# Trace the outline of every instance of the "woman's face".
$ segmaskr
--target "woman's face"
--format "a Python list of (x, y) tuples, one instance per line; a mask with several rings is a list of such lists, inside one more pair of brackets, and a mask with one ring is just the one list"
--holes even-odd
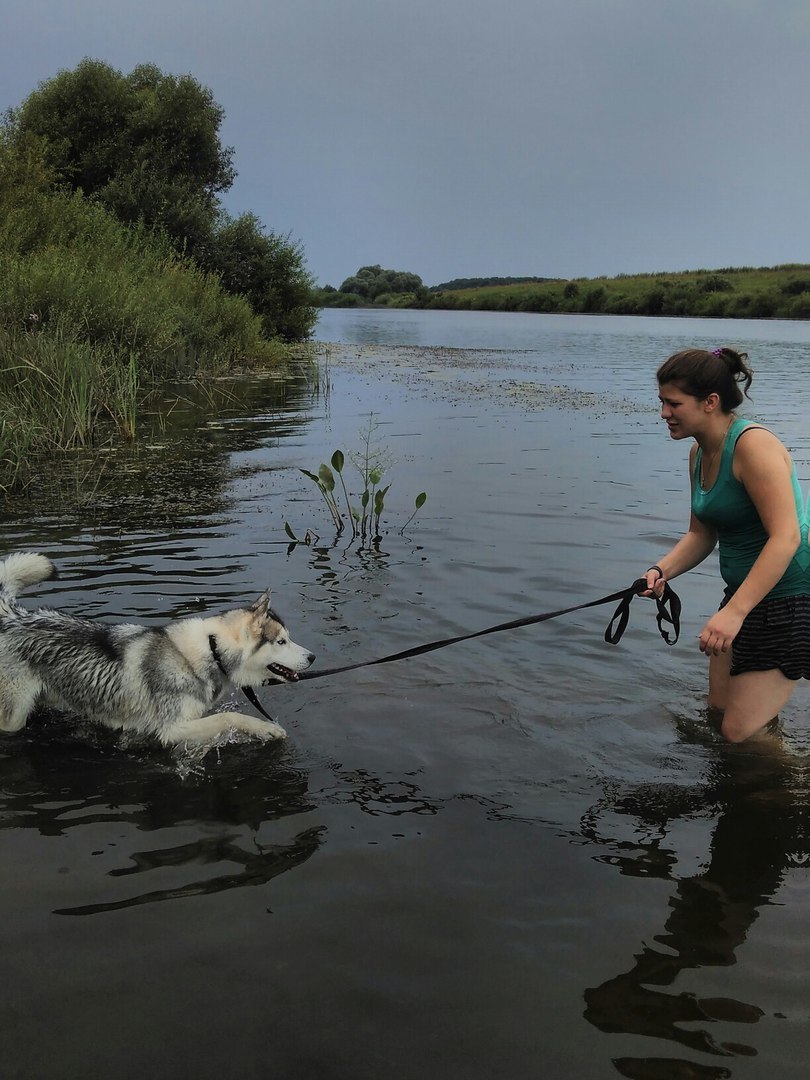
[(667, 424), (671, 438), (679, 440), (694, 436), (703, 429), (712, 410), (707, 410), (707, 402), (682, 391), (675, 383), (666, 383), (659, 386), (659, 396), (661, 403), (661, 417)]

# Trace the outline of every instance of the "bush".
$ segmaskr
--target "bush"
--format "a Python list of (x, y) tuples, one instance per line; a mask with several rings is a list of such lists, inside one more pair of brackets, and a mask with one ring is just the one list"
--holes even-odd
[(664, 289), (660, 287), (655, 287), (647, 292), (641, 305), (641, 313), (652, 316), (658, 316), (662, 314), (666, 300), (666, 293)]
[(536, 313), (553, 313), (560, 309), (559, 296), (549, 291), (533, 290), (528, 292), (516, 302), (517, 310)]
[(181, 370), (244, 364), (279, 358), (262, 334), (262, 325), (246, 300), (226, 294), (217, 278), (178, 258), (169, 244), (141, 229), (129, 229), (119, 224), (99, 206), (88, 203), (79, 195), (31, 193), (25, 208), (12, 206), (7, 213), (0, 198), (0, 275), (5, 286), (0, 293), (0, 326), (10, 329), (28, 326), (29, 316), (34, 315), (39, 334), (59, 327), (60, 339), (134, 352), (143, 373), (175, 375)]
[(760, 319), (767, 319), (775, 317), (778, 305), (777, 297), (767, 293), (762, 293), (751, 296), (749, 305), (750, 317)]
[(330, 293), (323, 292), (316, 294), (315, 301), (316, 305), (321, 307), (352, 308), (367, 305), (367, 299), (357, 294), (335, 291)]
[(582, 310), (589, 313), (600, 313), (604, 310), (607, 291), (603, 285), (598, 285), (587, 289), (583, 297), (582, 304)]
[(789, 318), (802, 319), (810, 319), (810, 297), (805, 292), (800, 295), (795, 297), (791, 302), (785, 315)]
[(316, 310), (313, 301), (313, 282), (305, 269), (302, 249), (287, 238), (265, 231), (255, 214), (246, 214), (233, 218), (223, 213), (210, 241), (204, 257), (199, 260), (204, 268), (217, 273), (228, 292), (245, 297), (261, 318), (265, 336), (290, 341), (303, 340), (310, 336), (316, 317)]
[(710, 274), (700, 279), (698, 283), (698, 289), (703, 292), (711, 293), (716, 292), (728, 292), (733, 290), (733, 285), (728, 279), (718, 274)]
[(810, 291), (810, 278), (805, 277), (803, 278), (791, 278), (781, 286), (781, 291), (787, 295), (796, 296), (804, 293)]
[(643, 313), (639, 311), (639, 302), (635, 297), (624, 294), (617, 294), (619, 295), (609, 296), (603, 309), (605, 313), (615, 315), (631, 315)]
[(700, 306), (698, 314), (705, 317), (718, 318), (727, 317), (733, 305), (733, 300), (728, 294), (720, 293), (711, 293), (705, 297)]

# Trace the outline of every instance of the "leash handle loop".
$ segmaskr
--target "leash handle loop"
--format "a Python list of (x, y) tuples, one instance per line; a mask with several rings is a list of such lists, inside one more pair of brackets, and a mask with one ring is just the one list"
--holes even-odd
[[(666, 582), (662, 595), (654, 597), (657, 609), (656, 620), (659, 631), (665, 643), (671, 646), (677, 642), (680, 632), (681, 600)], [(620, 641), (627, 627), (632, 599), (646, 591), (648, 587), (645, 578), (639, 578), (624, 592), (605, 632), (604, 638), (607, 643), (616, 644)], [(664, 623), (672, 627), (672, 633), (666, 628)]]
[[(656, 619), (659, 631), (665, 643), (671, 646), (677, 642), (680, 632), (680, 617), (682, 605), (680, 599), (666, 582), (662, 597), (656, 597), (657, 611)], [(672, 636), (664, 626), (664, 622), (672, 626)]]
[(604, 640), (611, 644), (618, 644), (626, 629), (629, 621), (630, 604), (636, 593), (635, 589), (637, 581), (631, 588), (625, 591), (605, 631)]

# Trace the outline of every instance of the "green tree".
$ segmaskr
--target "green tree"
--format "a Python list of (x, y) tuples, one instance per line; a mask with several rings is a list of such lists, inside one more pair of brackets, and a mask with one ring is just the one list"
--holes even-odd
[(234, 218), (223, 213), (218, 224), (203, 262), (206, 268), (218, 273), (225, 287), (229, 292), (247, 297), (254, 311), (261, 316), (266, 335), (289, 341), (298, 340), (309, 336), (317, 316), (313, 292), (314, 284), (304, 265), (303, 253), (300, 247), (289, 239), (264, 231), (258, 218), (253, 213), (246, 213)]
[(0, 127), (0, 198), (20, 202), (26, 199), (32, 192), (52, 190), (55, 182), (53, 170), (48, 166), (45, 156), (45, 146), (43, 140), (35, 136), (26, 136), (13, 145), (6, 131)]
[(85, 59), (74, 70), (64, 71), (39, 86), (19, 107), (5, 115), (12, 141), (20, 145), (33, 136), (44, 140), (46, 160), (59, 182), (96, 199), (124, 222), (142, 221), (148, 226), (164, 229), (178, 248), (192, 254), (204, 247), (215, 222), (218, 209), (216, 194), (231, 187), (235, 174), (232, 164), (233, 149), (220, 146), (219, 129), (225, 115), (208, 90), (189, 76), (166, 75), (153, 65), (139, 65), (127, 77), (101, 61)]
[(380, 265), (361, 267), (356, 274), (344, 280), (339, 289), (342, 293), (353, 293), (368, 299), (373, 299), (372, 292), (375, 283), (382, 270)]
[(344, 280), (340, 287), (340, 292), (356, 294), (372, 301), (386, 294), (396, 294), (413, 293), (422, 298), (426, 291), (421, 278), (413, 273), (382, 268), (379, 264), (361, 267), (356, 274)]
[(179, 253), (196, 261), (203, 269), (218, 273), (226, 290), (249, 299), (268, 336), (294, 341), (309, 336), (316, 317), (312, 281), (306, 271), (300, 245), (263, 229), (255, 215), (248, 213), (234, 219), (222, 211), (218, 195), (232, 186), (235, 175), (232, 163), (233, 149), (220, 145), (219, 130), (225, 114), (207, 89), (190, 76), (166, 75), (151, 63), (138, 66), (127, 76), (102, 62), (86, 58), (73, 70), (61, 72), (38, 87), (18, 108), (5, 113), (2, 135), (12, 157), (31, 161), (34, 146), (53, 185), (77, 192), (102, 205), (120, 221), (165, 234)]

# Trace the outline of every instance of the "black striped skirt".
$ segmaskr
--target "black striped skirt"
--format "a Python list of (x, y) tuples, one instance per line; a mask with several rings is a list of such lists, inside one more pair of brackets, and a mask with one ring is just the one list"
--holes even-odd
[[(796, 596), (763, 600), (749, 613), (732, 645), (731, 676), (748, 672), (778, 669), (790, 680), (810, 679), (810, 596)], [(726, 596), (721, 607), (731, 598)]]

